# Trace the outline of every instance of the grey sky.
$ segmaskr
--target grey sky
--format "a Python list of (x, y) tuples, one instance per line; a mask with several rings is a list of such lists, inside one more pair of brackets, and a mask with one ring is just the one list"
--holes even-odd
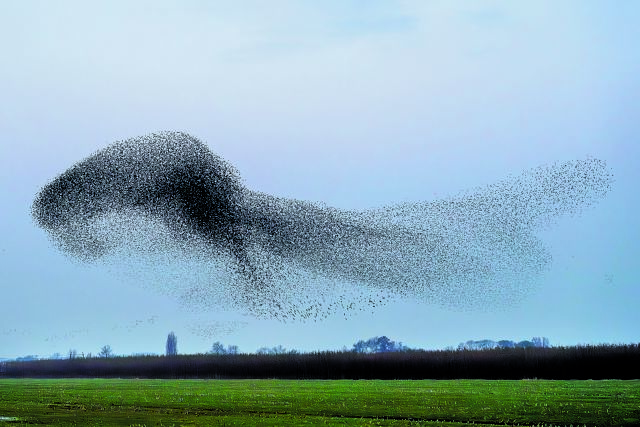
[[(162, 352), (167, 333), (175, 330), (180, 352), (206, 351), (216, 339), (248, 351), (275, 344), (304, 349), (341, 348), (363, 338), (384, 334), (413, 346), (437, 348), (472, 339), (520, 339), (546, 335), (555, 345), (585, 342), (637, 342), (639, 224), (636, 213), (640, 203), (638, 193), (640, 58), (637, 2), (568, 1), (564, 2), (335, 1), (147, 2), (14, 1), (0, 5), (0, 126), (1, 268), (0, 357), (69, 351), (98, 352), (101, 345), (110, 344), (116, 353)], [(607, 199), (575, 218), (564, 218), (540, 234), (551, 249), (555, 261), (538, 286), (520, 305), (459, 312), (424, 301), (401, 302), (344, 320), (340, 316), (320, 324), (300, 325), (255, 320), (236, 314), (184, 309), (178, 296), (157, 290), (159, 286), (193, 280), (207, 281), (206, 271), (181, 266), (163, 284), (145, 283), (145, 275), (129, 277), (124, 265), (116, 271), (79, 264), (56, 251), (29, 218), (29, 206), (39, 187), (77, 161), (116, 140), (165, 129), (187, 131), (207, 142), (212, 150), (237, 167), (249, 188), (280, 196), (321, 202), (346, 209), (361, 209), (407, 201), (432, 200), (500, 180), (538, 165), (590, 156), (606, 160), (617, 180)]]

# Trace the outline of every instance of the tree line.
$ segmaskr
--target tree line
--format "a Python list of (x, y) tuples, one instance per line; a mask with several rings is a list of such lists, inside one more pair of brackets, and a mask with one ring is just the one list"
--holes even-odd
[(550, 347), (550, 340), (546, 337), (534, 337), (530, 340), (525, 340), (517, 342), (510, 340), (502, 340), (498, 341), (488, 340), (489, 339), (475, 341), (471, 340), (459, 344), (458, 349), (461, 350), (481, 350), (490, 349), (513, 348), (546, 348)]
[(75, 377), (168, 378), (246, 379), (267, 378), (298, 379), (521, 379), (529, 378), (556, 379), (640, 379), (640, 344), (560, 347), (499, 348), (484, 350), (439, 350), (435, 351), (413, 350), (374, 353), (370, 352), (341, 351), (305, 353), (252, 354), (217, 354), (83, 358), (0, 363), (0, 377)]
[[(514, 348), (546, 348), (550, 347), (549, 339), (545, 337), (533, 337), (531, 341), (526, 340), (517, 342), (509, 340), (494, 341), (485, 339), (476, 341), (470, 340), (458, 345), (457, 350), (480, 350)], [(345, 346), (342, 351), (351, 351), (357, 353), (375, 353), (398, 352), (422, 349), (413, 349), (400, 342), (396, 342), (385, 336), (378, 336), (363, 340), (359, 340), (348, 350)], [(220, 355), (234, 355), (240, 353), (239, 347), (235, 345), (225, 345), (219, 341), (215, 341), (207, 354)], [(287, 349), (281, 345), (270, 347), (259, 347), (254, 354), (263, 355), (296, 354), (302, 353), (294, 349)], [(178, 356), (178, 338), (172, 330), (167, 337), (165, 347), (165, 356)], [(104, 358), (114, 357), (114, 352), (110, 345), (104, 345), (95, 357)], [(74, 349), (68, 351), (68, 359), (87, 358), (94, 358), (92, 353), (80, 353)], [(16, 358), (15, 361), (29, 361), (41, 359), (34, 355)], [(61, 359), (64, 357), (59, 353), (55, 353), (50, 359)], [(142, 356), (151, 354), (138, 354)]]

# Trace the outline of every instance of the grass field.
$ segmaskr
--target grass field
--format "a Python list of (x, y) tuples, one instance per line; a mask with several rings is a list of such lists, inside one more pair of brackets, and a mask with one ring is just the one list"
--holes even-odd
[(322, 425), (457, 426), (475, 423), (483, 425), (559, 425), (616, 426), (640, 424), (640, 381), (548, 381), (542, 380), (496, 381), (475, 380), (363, 381), (340, 380), (322, 381), (270, 380), (141, 380), (97, 379), (1, 379), (0, 384), (0, 425), (36, 424), (41, 425), (254, 425)]

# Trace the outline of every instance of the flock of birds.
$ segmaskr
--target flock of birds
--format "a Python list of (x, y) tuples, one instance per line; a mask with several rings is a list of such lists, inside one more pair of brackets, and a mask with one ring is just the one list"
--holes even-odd
[(145, 272), (166, 291), (175, 293), (187, 304), (209, 309), (232, 308), (262, 318), (286, 320), (317, 320), (337, 312), (345, 315), (386, 303), (395, 298), (411, 298), (459, 307), (488, 303), (499, 297), (510, 302), (524, 295), (551, 261), (550, 254), (535, 233), (562, 215), (575, 214), (605, 196), (613, 180), (604, 162), (591, 158), (539, 167), (503, 181), (435, 201), (399, 204), (365, 211), (342, 210), (304, 201), (281, 198), (244, 188), (238, 171), (194, 137), (182, 132), (162, 132), (117, 142), (79, 162), (48, 183), (35, 198), (31, 213), (37, 225), (47, 231), (57, 246), (66, 253), (83, 261), (99, 261)]

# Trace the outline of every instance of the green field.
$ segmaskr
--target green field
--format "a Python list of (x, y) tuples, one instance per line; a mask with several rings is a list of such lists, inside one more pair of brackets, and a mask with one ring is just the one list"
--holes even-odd
[(640, 381), (551, 381), (537, 380), (503, 381), (465, 380), (376, 381), (212, 380), (37, 379), (1, 379), (0, 384), (0, 425), (36, 424), (41, 425), (259, 425), (322, 425), (457, 426), (475, 423), (485, 425), (560, 425), (615, 426), (640, 424)]

